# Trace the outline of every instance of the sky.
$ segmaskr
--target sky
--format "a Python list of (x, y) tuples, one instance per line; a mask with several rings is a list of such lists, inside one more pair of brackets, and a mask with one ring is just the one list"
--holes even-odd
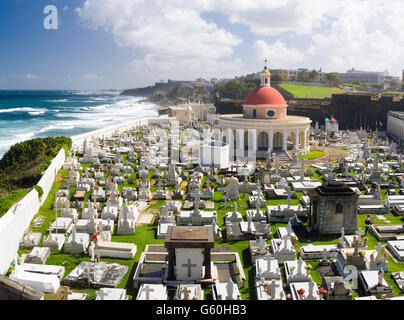
[[(259, 71), (263, 68), (265, 59), (269, 60), (268, 68), (295, 68), (321, 69), (327, 72), (344, 72), (350, 68), (372, 71), (388, 71), (393, 75), (400, 76), (403, 68), (404, 36), (404, 0), (396, 0), (177, 0), (0, 0), (0, 89), (121, 89), (147, 86), (161, 80), (186, 80), (234, 77)], [(49, 14), (44, 13), (44, 8), (51, 4), (57, 8), (57, 29), (46, 29), (43, 22)]]

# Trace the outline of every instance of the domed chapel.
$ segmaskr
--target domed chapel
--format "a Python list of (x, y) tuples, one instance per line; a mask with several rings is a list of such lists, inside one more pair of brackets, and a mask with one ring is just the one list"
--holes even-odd
[(219, 127), (222, 129), (222, 142), (230, 144), (230, 152), (240, 157), (251, 157), (251, 153), (256, 155), (257, 158), (265, 158), (268, 151), (280, 153), (295, 149), (299, 153), (307, 154), (310, 150), (309, 143), (309, 133), (310, 125), (312, 121), (306, 117), (287, 115), (287, 104), (281, 93), (271, 86), (271, 74), (266, 65), (264, 69), (261, 73), (261, 84), (247, 95), (243, 103), (243, 114), (235, 114), (221, 115), (218, 120)]

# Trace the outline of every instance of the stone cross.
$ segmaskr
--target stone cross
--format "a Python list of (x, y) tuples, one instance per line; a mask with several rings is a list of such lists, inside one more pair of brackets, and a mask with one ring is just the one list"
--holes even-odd
[(261, 253), (266, 252), (266, 247), (265, 245), (266, 243), (262, 236), (259, 236), (258, 240), (257, 238), (258, 250)]
[(257, 195), (256, 202), (256, 215), (259, 216), (260, 216), (260, 200), (258, 196)]
[(63, 296), (61, 300), (68, 300), (69, 293), (70, 294), (74, 293), (70, 290), (70, 288), (66, 286), (65, 289), (61, 290), (61, 291), (63, 294)]
[(195, 211), (198, 212), (199, 210), (199, 202), (200, 198), (202, 195), (203, 194), (199, 193), (199, 190), (196, 190), (194, 194), (195, 200), (195, 205), (194, 203), (195, 209)]
[(376, 259), (378, 259), (378, 260), (382, 258), (381, 251), (381, 250), (385, 248), (385, 245), (383, 245), (380, 243), (377, 244), (379, 245), (374, 248), (377, 250), (377, 255)]
[(95, 255), (95, 245), (93, 241), (91, 241), (91, 243), (89, 247), (89, 253), (91, 258), (91, 262), (94, 262), (95, 260), (94, 253)]
[(288, 239), (287, 235), (286, 234), (283, 238), (284, 242), (284, 249), (287, 249)]
[(97, 292), (100, 299), (101, 300), (105, 300), (105, 299), (108, 295), (108, 294), (105, 290), (101, 290)]
[(301, 257), (300, 256), (297, 262), (297, 274), (299, 275), (303, 274), (302, 270), (303, 266), (303, 261)]
[(327, 249), (324, 248), (322, 252), (322, 258), (321, 262), (327, 262), (328, 260), (328, 253)]
[(73, 224), (72, 233), (72, 242), (75, 243), (76, 241), (76, 229), (74, 225)]
[(276, 296), (276, 288), (280, 287), (280, 284), (277, 284), (275, 279), (272, 279), (270, 286), (271, 295), (271, 299), (274, 300), (275, 300)]
[(354, 253), (352, 254), (357, 255), (359, 254), (359, 242), (358, 240), (354, 240), (353, 243), (354, 249)]
[(364, 231), (361, 229), (359, 229), (355, 232), (358, 236), (358, 242), (362, 241), (361, 240), (361, 236), (365, 235), (364, 234)]
[(179, 292), (182, 293), (184, 296), (184, 300), (189, 300), (189, 295), (191, 292), (191, 290), (187, 289), (188, 288), (184, 286), (182, 290)]
[(191, 259), (187, 259), (187, 264), (184, 264), (181, 266), (188, 269), (188, 277), (191, 277), (192, 273), (192, 267), (197, 267), (197, 265), (196, 264), (192, 264), (191, 261)]
[(286, 228), (287, 228), (287, 233), (288, 237), (291, 237), (292, 233), (292, 227), (290, 221), (289, 221)]
[(144, 286), (143, 290), (141, 291), (145, 292), (146, 298), (146, 300), (150, 300), (150, 293), (154, 292), (155, 290), (151, 288), (148, 286)]
[(378, 286), (383, 286), (384, 274), (384, 272), (382, 268), (381, 267), (378, 273)]
[(251, 227), (252, 223), (252, 219), (251, 215), (247, 215), (247, 219), (248, 225), (247, 232), (251, 233), (252, 231), (252, 225)]
[(52, 235), (52, 231), (50, 226), (49, 228), (49, 234), (48, 241), (52, 241), (53, 240)]
[(227, 300), (233, 300), (234, 290), (234, 284), (232, 280), (230, 279), (229, 279), (226, 285), (227, 296)]
[(313, 295), (314, 283), (312, 279), (311, 279), (309, 283), (309, 287), (308, 294), (307, 298), (309, 299), (314, 297)]

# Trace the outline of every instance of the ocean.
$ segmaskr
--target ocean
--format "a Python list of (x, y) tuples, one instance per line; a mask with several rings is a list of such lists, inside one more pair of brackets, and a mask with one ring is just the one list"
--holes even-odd
[(33, 138), (51, 136), (72, 136), (90, 131), (140, 118), (153, 117), (158, 115), (158, 108), (155, 104), (140, 102), (143, 98), (136, 97), (120, 96), (119, 92), (111, 91), (0, 91), (0, 159), (13, 144)]

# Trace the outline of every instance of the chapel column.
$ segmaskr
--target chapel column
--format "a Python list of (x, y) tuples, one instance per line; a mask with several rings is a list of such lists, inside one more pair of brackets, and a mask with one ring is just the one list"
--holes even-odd
[(235, 154), (234, 145), (234, 141), (233, 132), (231, 128), (229, 127), (225, 129), (226, 141), (229, 146), (229, 157), (230, 161), (234, 161), (234, 152)]
[(269, 142), (268, 140), (269, 144), (268, 142), (269, 149), (272, 153), (273, 149), (273, 129), (271, 125), (269, 132)]
[(287, 149), (287, 128), (284, 128), (283, 141), (283, 151), (285, 151), (286, 153)]
[(295, 144), (295, 149), (298, 150), (299, 148), (300, 131), (299, 129), (298, 129), (297, 128), (295, 133), (296, 137)]
[(244, 129), (237, 129), (237, 136), (236, 151), (236, 155), (237, 159), (244, 157)]
[(256, 159), (257, 145), (257, 130), (255, 129), (248, 129), (248, 156), (249, 160), (254, 160)]
[(308, 138), (307, 131), (306, 129), (304, 132), (304, 148), (307, 152), (308, 140), (307, 142)]

